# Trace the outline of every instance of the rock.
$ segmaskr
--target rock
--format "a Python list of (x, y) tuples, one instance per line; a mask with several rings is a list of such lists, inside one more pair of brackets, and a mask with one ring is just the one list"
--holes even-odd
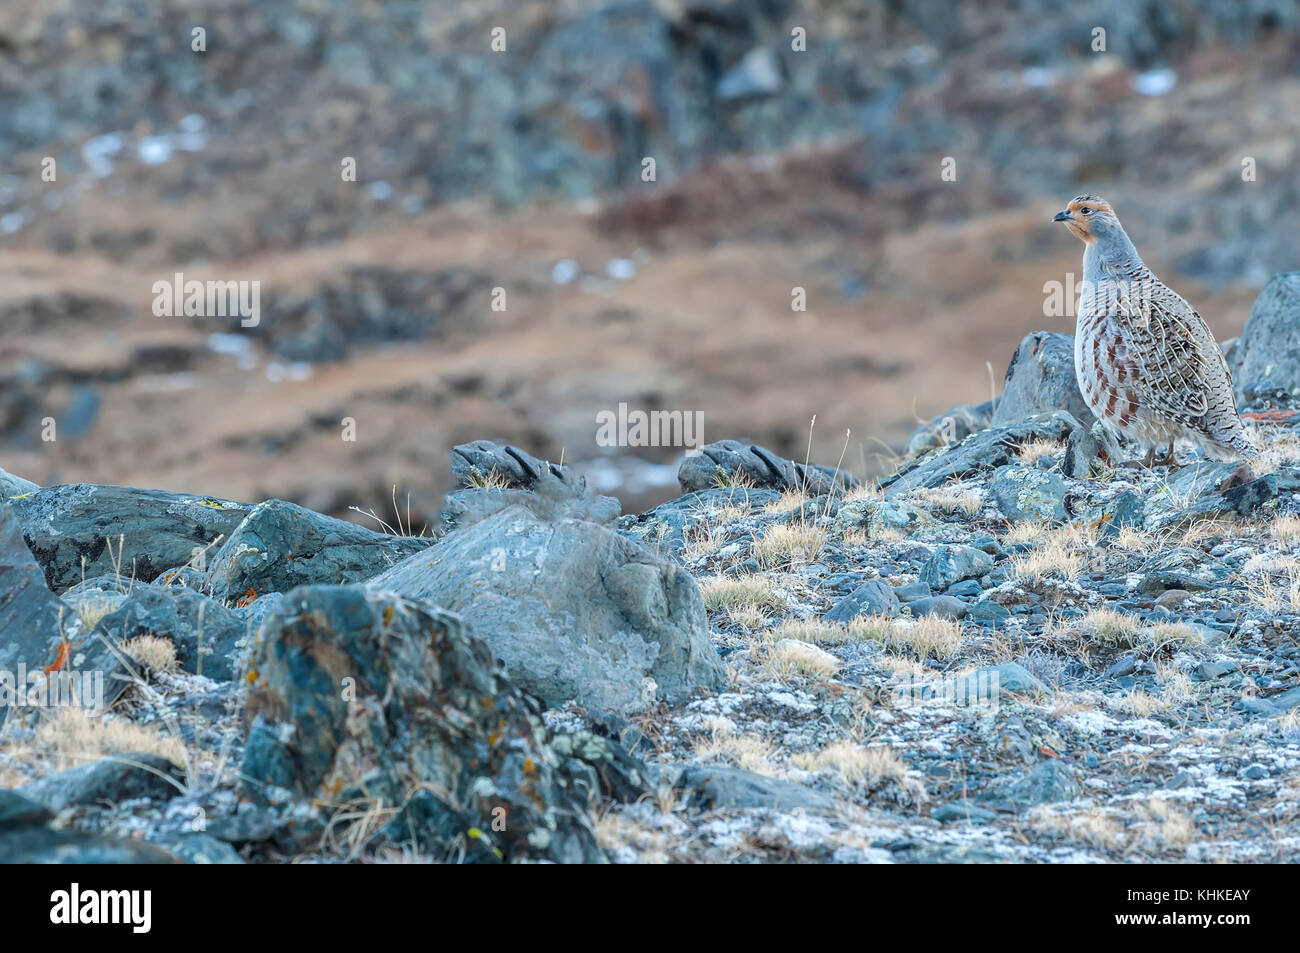
[[(15, 679), (20, 664), (36, 672), (56, 661), (62, 639), (60, 628), (61, 616), (72, 614), (46, 587), (45, 578), (24, 541), (10, 504), (0, 504), (0, 671), (12, 673)], [(0, 700), (0, 724), (2, 724), (6, 705)]]
[(684, 493), (733, 485), (781, 490), (799, 490), (814, 497), (858, 486), (858, 481), (852, 475), (829, 467), (810, 465), (783, 458), (760, 446), (733, 440), (724, 440), (704, 445), (699, 453), (685, 456), (678, 470), (678, 481)]
[(766, 809), (788, 812), (800, 810), (816, 814), (832, 814), (838, 807), (834, 798), (806, 786), (737, 769), (707, 765), (689, 765), (682, 769), (674, 784), (686, 804), (693, 809), (716, 810), (743, 810)]
[(1102, 543), (1118, 538), (1121, 529), (1128, 527), (1139, 527), (1143, 524), (1145, 505), (1143, 498), (1130, 491), (1125, 490), (1109, 503), (1104, 506), (1097, 517), (1097, 522), (1099, 526), (1098, 541)]
[(1153, 515), (1164, 514), (1179, 509), (1215, 493), (1228, 490), (1255, 478), (1248, 465), (1236, 462), (1199, 460), (1177, 470), (1156, 490), (1148, 494), (1146, 501), (1147, 512)]
[(960, 691), (974, 697), (980, 692), (989, 690), (980, 686), (991, 686), (994, 676), (996, 676), (998, 692), (1027, 695), (1041, 695), (1049, 698), (1054, 694), (1049, 687), (1018, 663), (1011, 662), (979, 669), (959, 679)]
[(937, 805), (931, 812), (931, 817), (936, 821), (944, 824), (962, 822), (974, 825), (980, 825), (992, 823), (998, 819), (996, 813), (980, 807), (968, 799), (955, 802)]
[(298, 586), (319, 583), (342, 584), (365, 581), (412, 554), (428, 548), (431, 540), (377, 532), (356, 524), (329, 517), (282, 500), (269, 500), (254, 507), (211, 559), (206, 584), (213, 598), (228, 604), (246, 604), (269, 592), (286, 592)]
[(1074, 335), (1036, 330), (1022, 340), (1010, 362), (1005, 376), (1003, 394), (996, 402), (991, 423), (993, 427), (1007, 426), (1037, 415), (1049, 414), (1055, 411), (1066, 411), (1085, 428), (1091, 427), (1096, 420), (1084, 401), (1077, 382), (1074, 360)]
[(147, 798), (165, 802), (181, 793), (185, 777), (182, 771), (165, 757), (147, 753), (128, 753), (76, 766), (22, 786), (20, 794), (56, 813), (70, 807), (104, 803), (113, 804), (137, 798)]
[(1061, 410), (1052, 414), (1036, 416), (1005, 426), (986, 429), (970, 436), (954, 447), (924, 455), (909, 463), (882, 483), (886, 497), (893, 497), (919, 487), (938, 487), (950, 482), (971, 478), (1014, 462), (1019, 446), (1034, 440), (1064, 441), (1081, 424), (1073, 417)]
[(786, 638), (778, 641), (772, 646), (771, 653), (773, 658), (811, 672), (833, 672), (841, 668), (841, 662), (835, 655), (811, 643), (795, 639)]
[(125, 487), (75, 484), (43, 488), (26, 497), (10, 502), (31, 552), (44, 571), (49, 588), (57, 592), (89, 577), (121, 570), (121, 574), (137, 581), (148, 582), (165, 570), (186, 564), (221, 536), (229, 536), (252, 508), (244, 504), (215, 498)]
[(899, 600), (891, 586), (882, 579), (872, 579), (866, 581), (838, 601), (822, 618), (827, 621), (844, 622), (862, 616), (881, 615), (889, 617), (897, 616), (899, 609)]
[(965, 618), (970, 622), (989, 627), (995, 627), (1001, 625), (1010, 617), (1011, 613), (1006, 607), (990, 600), (982, 600), (977, 602), (968, 609)]
[(505, 662), (512, 679), (553, 707), (574, 700), (591, 708), (625, 712), (641, 708), (649, 701), (646, 679), (652, 679), (659, 697), (680, 701), (697, 688), (720, 688), (724, 678), (722, 665), (709, 639), (704, 607), (694, 578), (652, 549), (595, 523), (575, 519), (545, 520), (527, 506), (513, 506), (448, 537), (376, 578), (371, 585), (429, 601), (459, 613)]
[(759, 47), (749, 51), (739, 62), (720, 77), (716, 86), (717, 95), (720, 100), (726, 101), (761, 98), (778, 94), (784, 82), (784, 77), (780, 59), (772, 49)]
[(905, 445), (904, 456), (911, 457), (929, 450), (956, 444), (971, 434), (991, 426), (993, 402), (989, 401), (979, 405), (963, 405), (955, 407), (934, 418), (914, 431)]
[(960, 599), (947, 595), (939, 595), (916, 600), (908, 604), (912, 613), (917, 616), (932, 616), (945, 619), (958, 620), (965, 618), (969, 611), (969, 606)]
[[(573, 731), (558, 731), (550, 737), (550, 746), (558, 757), (576, 762), (591, 772), (596, 782), (589, 792), (592, 798), (601, 796), (627, 803), (633, 802), (652, 793), (654, 780), (651, 770), (642, 761), (631, 754), (618, 742), (586, 730)], [(571, 768), (576, 777), (578, 772)]]
[(9, 473), (0, 468), (0, 502), (16, 497), (25, 496), (39, 490), (41, 486), (37, 484)]
[(931, 590), (942, 591), (955, 583), (985, 575), (994, 567), (993, 557), (983, 551), (966, 545), (955, 544), (938, 547), (924, 562), (919, 573), (919, 581), (926, 584)]
[(177, 660), (182, 670), (218, 680), (228, 681), (234, 678), (256, 627), (239, 614), (189, 588), (178, 586), (167, 587), (138, 586), (96, 625), (96, 632), (114, 640), (120, 644), (138, 636), (151, 635), (167, 638), (176, 646)]
[(892, 588), (895, 596), (904, 603), (911, 602), (931, 596), (933, 591), (923, 582), (919, 581)]
[(1074, 771), (1059, 759), (1051, 759), (1039, 763), (1026, 774), (1003, 789), (1000, 800), (1016, 811), (1023, 811), (1042, 804), (1065, 802), (1080, 796), (1082, 787)]
[(548, 860), (558, 862), (602, 862), (582, 800), (563, 783), (557, 756), (547, 745), (539, 716), (503, 673), (486, 644), (471, 634), (462, 619), (441, 609), (388, 592), (354, 585), (304, 587), (290, 592), (262, 625), (246, 716), (252, 721), (240, 771), (249, 797), (264, 799), (283, 789), (297, 798), (334, 804), (356, 799), (401, 810), (386, 830), (398, 842), (414, 838), (421, 849), (440, 857), (455, 855), (470, 861)]
[(1272, 696), (1266, 697), (1242, 698), (1233, 706), (1248, 714), (1267, 716), (1282, 715), (1300, 706), (1300, 687), (1296, 687)]
[(188, 864), (207, 865), (238, 865), (245, 863), (231, 845), (202, 832), (195, 832), (154, 837), (150, 843)]
[(12, 790), (0, 789), (0, 832), (10, 828), (46, 823), (53, 817), (52, 813), (42, 805)]
[(122, 864), (179, 864), (179, 859), (161, 848), (133, 838), (119, 838), (72, 830), (56, 831), (42, 825), (0, 830), (0, 856), (9, 864), (57, 864), (80, 865)]
[(707, 517), (710, 511), (734, 507), (753, 512), (776, 502), (781, 494), (776, 490), (737, 488), (717, 488), (692, 492), (664, 503), (642, 514), (624, 516), (619, 522), (619, 532), (657, 547), (667, 547), (678, 551), (685, 546), (685, 531)]
[(1106, 466), (1118, 464), (1122, 458), (1118, 443), (1106, 428), (1096, 422), (1089, 430), (1081, 426), (1070, 433), (1062, 468), (1066, 475), (1075, 479), (1086, 479), (1103, 471)]
[(1199, 520), (1247, 516), (1284, 496), (1300, 492), (1300, 468), (1287, 467), (1246, 483), (1235, 486), (1225, 492), (1212, 494), (1187, 507), (1147, 521), (1149, 528), (1161, 528), (1192, 523)]
[(946, 532), (950, 529), (948, 525), (937, 520), (915, 505), (900, 500), (862, 499), (844, 502), (837, 511), (832, 527), (834, 532), (842, 534), (856, 530), (865, 529), (869, 537), (878, 537), (890, 533), (900, 533), (910, 538), (922, 538)]
[(1012, 522), (1033, 522), (1055, 524), (1070, 518), (1064, 502), (1067, 492), (1064, 482), (1057, 474), (1034, 467), (1005, 466), (997, 470), (989, 484), (989, 491), (1002, 514)]
[(512, 488), (531, 489), (544, 473), (566, 481), (569, 477), (568, 468), (541, 460), (514, 446), (497, 444), (488, 440), (479, 440), (454, 447), (451, 452), (451, 471), (457, 488), (478, 488), (483, 481), (491, 479), (501, 482)]
[(1300, 394), (1300, 270), (1274, 275), (1257, 296), (1236, 348), (1233, 372), (1239, 403), (1247, 403), (1244, 386), (1268, 379), (1294, 396)]

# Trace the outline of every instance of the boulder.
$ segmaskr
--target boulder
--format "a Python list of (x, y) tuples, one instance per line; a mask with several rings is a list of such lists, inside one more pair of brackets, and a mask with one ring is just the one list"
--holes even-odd
[(184, 565), (222, 536), (228, 536), (250, 512), (249, 505), (216, 498), (118, 486), (75, 484), (43, 488), (10, 503), (32, 553), (43, 570), (49, 587), (57, 593), (91, 576), (114, 572), (136, 581), (149, 582), (166, 569)]
[(798, 490), (814, 496), (858, 486), (858, 481), (852, 475), (834, 468), (807, 464), (784, 458), (763, 447), (734, 440), (724, 440), (704, 445), (697, 454), (686, 455), (679, 466), (678, 481), (684, 493), (734, 485), (782, 490)]
[(1232, 355), (1234, 383), (1239, 404), (1247, 404), (1247, 389), (1266, 380), (1293, 395), (1300, 395), (1300, 270), (1274, 275), (1257, 297)]
[(1062, 479), (1055, 473), (1035, 467), (1005, 466), (997, 470), (989, 483), (989, 493), (1004, 516), (1012, 522), (1033, 522), (1054, 524), (1070, 518), (1065, 503), (1067, 489)]
[(330, 517), (282, 500), (267, 500), (252, 509), (211, 559), (205, 583), (213, 598), (229, 604), (246, 604), (269, 592), (286, 592), (303, 584), (363, 582), (432, 543), (427, 539), (381, 533), (353, 523)]
[(169, 638), (176, 647), (177, 660), (182, 670), (217, 680), (230, 680), (234, 678), (246, 646), (255, 628), (242, 615), (191, 589), (180, 586), (161, 587), (137, 586), (109, 613), (97, 622), (96, 631), (120, 644), (138, 636), (151, 635)]
[(1085, 427), (1090, 427), (1096, 419), (1085, 403), (1078, 385), (1074, 361), (1074, 335), (1037, 330), (1026, 336), (1019, 345), (1007, 368), (1002, 396), (995, 403), (991, 425), (997, 427), (1013, 424), (1030, 417), (1065, 410)]
[(241, 768), (247, 795), (255, 799), (288, 797), (330, 805), (367, 804), (400, 809), (387, 831), (397, 841), (415, 840), (421, 849), (439, 856), (490, 862), (528, 859), (561, 862), (603, 861), (582, 801), (565, 783), (537, 712), (502, 671), (487, 644), (472, 635), (461, 618), (438, 608), (389, 592), (354, 585), (303, 587), (289, 592), (261, 626), (246, 714), (250, 727)]
[(0, 469), (0, 502), (16, 497), (23, 497), (40, 489), (39, 485)]
[(891, 617), (898, 615), (900, 605), (899, 600), (891, 586), (884, 579), (870, 579), (860, 585), (850, 593), (842, 598), (822, 616), (825, 621), (846, 622), (861, 616), (881, 615)]
[(21, 795), (53, 812), (59, 812), (66, 808), (118, 802), (138, 798), (148, 798), (160, 802), (168, 800), (182, 792), (184, 773), (165, 757), (147, 753), (127, 753), (65, 769), (27, 784), (18, 790)]
[(625, 712), (640, 708), (655, 696), (679, 701), (698, 688), (721, 688), (724, 669), (709, 639), (704, 605), (693, 577), (649, 547), (598, 524), (578, 519), (547, 520), (528, 506), (515, 505), (453, 534), (374, 579), (370, 585), (431, 602), (461, 614), (477, 635), (485, 639), (519, 685), (555, 707), (573, 701), (598, 709)]
[(940, 447), (949, 446), (959, 442), (971, 434), (991, 426), (993, 402), (988, 401), (979, 405), (959, 405), (937, 416), (914, 431), (905, 445), (904, 456), (908, 457)]

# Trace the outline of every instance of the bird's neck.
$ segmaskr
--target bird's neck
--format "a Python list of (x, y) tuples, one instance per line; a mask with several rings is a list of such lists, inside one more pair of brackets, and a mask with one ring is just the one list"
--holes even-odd
[(1143, 263), (1131, 241), (1122, 233), (1104, 242), (1096, 241), (1086, 246), (1083, 258), (1083, 280), (1095, 283), (1111, 278), (1131, 275), (1144, 267)]

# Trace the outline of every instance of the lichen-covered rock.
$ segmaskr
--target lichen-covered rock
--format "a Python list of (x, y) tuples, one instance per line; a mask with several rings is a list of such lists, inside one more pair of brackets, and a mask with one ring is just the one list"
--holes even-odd
[(921, 538), (945, 532), (945, 525), (917, 506), (906, 501), (868, 498), (847, 501), (840, 506), (836, 513), (832, 526), (834, 531), (841, 534), (856, 530), (865, 530), (870, 537), (878, 537), (886, 534), (901, 533), (910, 538)]
[(983, 576), (993, 568), (994, 562), (993, 557), (984, 551), (965, 545), (955, 544), (938, 547), (920, 568), (919, 581), (929, 586), (932, 590), (941, 591), (958, 582)]
[(684, 548), (686, 533), (689, 528), (708, 520), (710, 513), (725, 508), (737, 508), (755, 512), (777, 501), (781, 497), (777, 490), (730, 487), (695, 491), (661, 504), (642, 514), (624, 516), (619, 522), (620, 531), (633, 538), (644, 541), (654, 546), (679, 551)]
[(258, 640), (246, 717), (251, 723), (241, 769), (248, 795), (258, 799), (288, 796), (334, 806), (361, 804), (399, 810), (386, 831), (395, 842), (414, 841), (437, 856), (488, 862), (529, 859), (569, 862), (601, 862), (583, 800), (567, 785), (535, 709), (503, 673), (486, 644), (472, 635), (459, 616), (391, 592), (354, 586), (307, 586), (291, 591), (264, 622)]
[(0, 502), (16, 497), (25, 496), (40, 489), (38, 484), (9, 473), (0, 468)]
[(215, 600), (244, 605), (269, 592), (286, 592), (298, 586), (319, 583), (341, 584), (364, 581), (431, 544), (427, 539), (381, 533), (359, 525), (330, 517), (282, 500), (269, 500), (254, 507), (210, 560), (206, 584)]
[(455, 533), (372, 580), (372, 585), (431, 602), (461, 614), (504, 662), (513, 680), (552, 706), (574, 701), (592, 708), (623, 712), (641, 708), (656, 697), (678, 701), (700, 687), (718, 689), (723, 683), (723, 667), (709, 639), (704, 606), (696, 583), (688, 573), (647, 546), (593, 522), (576, 519), (548, 520), (529, 507), (516, 505)]
[(44, 571), (49, 587), (57, 593), (91, 576), (118, 571), (135, 581), (148, 582), (165, 570), (187, 564), (221, 536), (228, 536), (250, 512), (249, 505), (216, 498), (144, 489), (83, 483), (43, 488), (10, 503), (32, 553)]
[(1069, 518), (1065, 503), (1067, 489), (1062, 479), (1055, 473), (1035, 467), (1007, 466), (999, 469), (989, 483), (989, 491), (999, 509), (1008, 520), (1015, 522), (1059, 523)]
[(900, 606), (899, 600), (892, 587), (884, 579), (871, 579), (861, 584), (850, 593), (840, 599), (822, 616), (825, 621), (846, 622), (861, 616), (882, 615), (890, 618), (898, 614)]
[(937, 448), (956, 444), (971, 434), (990, 427), (992, 421), (993, 401), (988, 401), (979, 405), (959, 405), (937, 416), (914, 431), (905, 445), (904, 456), (909, 457)]

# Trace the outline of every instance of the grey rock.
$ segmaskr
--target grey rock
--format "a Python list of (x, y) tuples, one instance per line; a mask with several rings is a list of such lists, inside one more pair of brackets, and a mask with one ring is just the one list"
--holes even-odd
[(985, 429), (992, 424), (993, 401), (988, 401), (979, 405), (961, 405), (953, 408), (927, 422), (912, 433), (905, 446), (904, 457), (910, 457), (937, 448), (956, 444), (971, 434)]
[(932, 616), (945, 619), (958, 620), (965, 618), (969, 611), (969, 605), (958, 598), (946, 595), (939, 595), (916, 600), (908, 604), (912, 613), (917, 616)]
[(1183, 467), (1170, 475), (1166, 481), (1147, 495), (1146, 510), (1152, 516), (1166, 514), (1214, 494), (1248, 482), (1254, 478), (1248, 465), (1235, 462), (1198, 460)]
[(477, 488), (478, 483), (489, 478), (502, 481), (510, 488), (531, 489), (544, 473), (562, 480), (569, 479), (569, 469), (556, 463), (543, 461), (512, 445), (495, 443), (489, 440), (478, 440), (454, 447), (451, 452), (451, 471), (457, 488)]
[[(262, 625), (246, 715), (251, 724), (241, 767), (246, 794), (256, 801), (286, 790), (291, 798), (332, 802), (361, 798), (401, 808), (386, 830), (392, 839), (415, 842), (425, 851), (482, 863), (529, 859), (562, 862), (602, 862), (583, 799), (567, 784), (534, 706), (509, 682), (486, 643), (472, 635), (459, 616), (397, 594), (354, 585), (305, 587), (291, 591)], [(502, 813), (510, 819), (504, 830), (491, 822)], [(339, 689), (350, 684), (353, 696)]]
[(1115, 465), (1121, 461), (1121, 452), (1117, 442), (1108, 430), (1098, 422), (1090, 428), (1079, 427), (1069, 434), (1062, 470), (1068, 476), (1075, 479), (1085, 479), (1101, 471), (1108, 465)]
[(618, 742), (587, 730), (559, 731), (551, 735), (549, 743), (556, 755), (563, 759), (570, 759), (590, 769), (596, 781), (591, 795), (631, 803), (651, 793), (655, 778), (650, 768)]
[(852, 475), (834, 468), (807, 464), (784, 458), (763, 447), (734, 440), (725, 440), (705, 445), (698, 454), (685, 456), (679, 467), (678, 481), (684, 493), (732, 485), (782, 490), (798, 490), (817, 496), (857, 486), (858, 482)]
[(1099, 528), (1098, 539), (1100, 543), (1118, 538), (1121, 529), (1128, 527), (1141, 527), (1144, 518), (1145, 506), (1143, 498), (1132, 492), (1125, 490), (1109, 503), (1102, 507), (1096, 518)]
[(1273, 275), (1257, 297), (1239, 340), (1235, 357), (1234, 377), (1239, 402), (1246, 403), (1245, 385), (1266, 379), (1272, 381), (1293, 395), (1300, 394), (1300, 270)]
[(0, 833), (6, 829), (46, 823), (54, 816), (47, 808), (15, 791), (0, 788)]
[(1026, 336), (1019, 345), (1008, 366), (1004, 381), (1003, 393), (996, 403), (991, 422), (993, 427), (1001, 427), (1021, 421), (1027, 418), (1060, 410), (1068, 412), (1087, 429), (1096, 420), (1084, 401), (1077, 382), (1074, 360), (1074, 335), (1037, 330)]
[(876, 537), (882, 534), (900, 532), (911, 538), (923, 538), (948, 532), (950, 527), (913, 504), (900, 500), (861, 499), (848, 501), (840, 506), (833, 521), (832, 529), (840, 534), (864, 528), (870, 537)]
[(684, 547), (686, 530), (706, 518), (711, 510), (735, 507), (754, 512), (777, 501), (781, 494), (776, 490), (735, 487), (695, 491), (664, 503), (642, 514), (624, 516), (619, 523), (620, 532), (654, 546), (679, 550)]
[(120, 644), (139, 636), (150, 635), (168, 638), (176, 647), (177, 660), (182, 670), (218, 680), (231, 680), (239, 669), (243, 650), (240, 643), (250, 643), (255, 627), (250, 621), (219, 603), (189, 588), (178, 586), (164, 587), (138, 586), (112, 611), (100, 620), (95, 631)]
[(724, 101), (758, 98), (772, 96), (780, 92), (785, 79), (780, 59), (772, 49), (762, 47), (749, 50), (738, 63), (721, 76), (716, 87), (718, 98)]
[(1070, 517), (1064, 502), (1068, 489), (1057, 474), (1034, 467), (1006, 466), (996, 471), (989, 485), (989, 491), (1002, 514), (1013, 522), (1061, 523)]
[(429, 601), (461, 614), (504, 662), (517, 684), (557, 707), (573, 699), (592, 708), (624, 712), (642, 707), (647, 701), (644, 679), (653, 678), (658, 696), (679, 701), (699, 687), (720, 688), (724, 670), (709, 639), (704, 607), (694, 578), (650, 548), (595, 523), (571, 519), (548, 521), (526, 506), (513, 506), (448, 537), (376, 578), (371, 585)]
[(968, 479), (1012, 463), (1021, 445), (1036, 439), (1063, 441), (1081, 424), (1073, 417), (1062, 410), (1048, 415), (1041, 415), (1000, 427), (992, 427), (974, 434), (953, 447), (926, 454), (911, 461), (882, 483), (886, 497), (892, 497), (918, 487), (938, 487), (953, 481)]
[[(20, 663), (33, 672), (55, 662), (62, 637), (60, 627), (61, 614), (72, 614), (47, 588), (44, 576), (24, 541), (10, 504), (0, 504), (0, 669), (15, 674)], [(3, 724), (4, 707), (0, 706), (0, 724)]]
[(798, 810), (818, 814), (831, 814), (837, 807), (835, 799), (818, 791), (796, 783), (755, 774), (744, 770), (708, 765), (691, 765), (683, 768), (674, 785), (691, 808), (714, 810), (738, 810), (767, 809), (789, 812)]
[(1026, 774), (1009, 785), (1002, 792), (1003, 797), (1016, 809), (1023, 810), (1042, 804), (1071, 801), (1082, 793), (1082, 787), (1075, 771), (1058, 759), (1051, 759), (1038, 764)]
[(897, 616), (899, 609), (899, 600), (888, 583), (881, 579), (872, 579), (866, 581), (836, 603), (822, 618), (828, 621), (845, 622), (857, 617), (872, 615)]
[[(186, 564), (221, 536), (229, 536), (252, 509), (245, 504), (208, 497), (126, 487), (73, 484), (42, 488), (25, 498), (9, 501), (29, 547), (45, 574), (48, 586), (56, 592), (73, 586), (84, 578), (114, 572), (120, 563), (122, 575), (147, 583), (165, 570)], [(123, 544), (119, 554), (118, 538)]]
[(133, 838), (120, 838), (73, 830), (56, 831), (44, 826), (28, 826), (0, 830), (0, 855), (8, 864), (66, 864), (70, 865), (133, 864), (173, 864), (181, 862), (178, 858), (161, 848)]
[(895, 587), (893, 591), (897, 598), (902, 602), (912, 602), (922, 598), (927, 598), (933, 594), (930, 588), (923, 582), (918, 581), (913, 583)]
[(202, 832), (193, 832), (164, 836), (158, 836), (151, 839), (150, 843), (162, 849), (187, 864), (206, 865), (239, 865), (245, 863), (231, 845)]
[(1155, 528), (1189, 524), (1198, 520), (1249, 515), (1284, 496), (1300, 492), (1300, 468), (1287, 467), (1248, 482), (1234, 486), (1222, 493), (1214, 493), (1183, 509), (1147, 520), (1148, 525)]
[(931, 811), (931, 817), (936, 821), (943, 824), (958, 823), (966, 823), (974, 825), (990, 824), (998, 819), (996, 813), (981, 807), (969, 800), (962, 800), (938, 805)]
[(925, 584), (932, 590), (941, 591), (961, 581), (983, 576), (994, 567), (994, 557), (983, 551), (967, 545), (954, 544), (939, 547), (924, 561), (919, 574), (919, 581)]
[(972, 694), (981, 683), (991, 683), (992, 675), (996, 673), (998, 691), (1013, 694), (1040, 695), (1051, 697), (1054, 693), (1049, 687), (1018, 663), (1011, 662), (979, 669), (963, 678), (970, 681), (968, 689)]
[(225, 603), (248, 602), (269, 592), (286, 592), (298, 586), (319, 583), (342, 584), (365, 581), (412, 554), (428, 548), (430, 540), (382, 533), (352, 523), (330, 517), (282, 500), (269, 500), (254, 507), (211, 559), (206, 584), (213, 598)]
[(1235, 707), (1249, 714), (1265, 716), (1280, 715), (1300, 706), (1300, 686), (1272, 696), (1265, 697), (1243, 698), (1235, 703)]
[(73, 767), (31, 782), (19, 789), (19, 794), (55, 813), (69, 807), (99, 804), (114, 804), (137, 798), (149, 798), (159, 802), (169, 800), (182, 792), (183, 772), (164, 757), (147, 753), (126, 753), (117, 756)]

